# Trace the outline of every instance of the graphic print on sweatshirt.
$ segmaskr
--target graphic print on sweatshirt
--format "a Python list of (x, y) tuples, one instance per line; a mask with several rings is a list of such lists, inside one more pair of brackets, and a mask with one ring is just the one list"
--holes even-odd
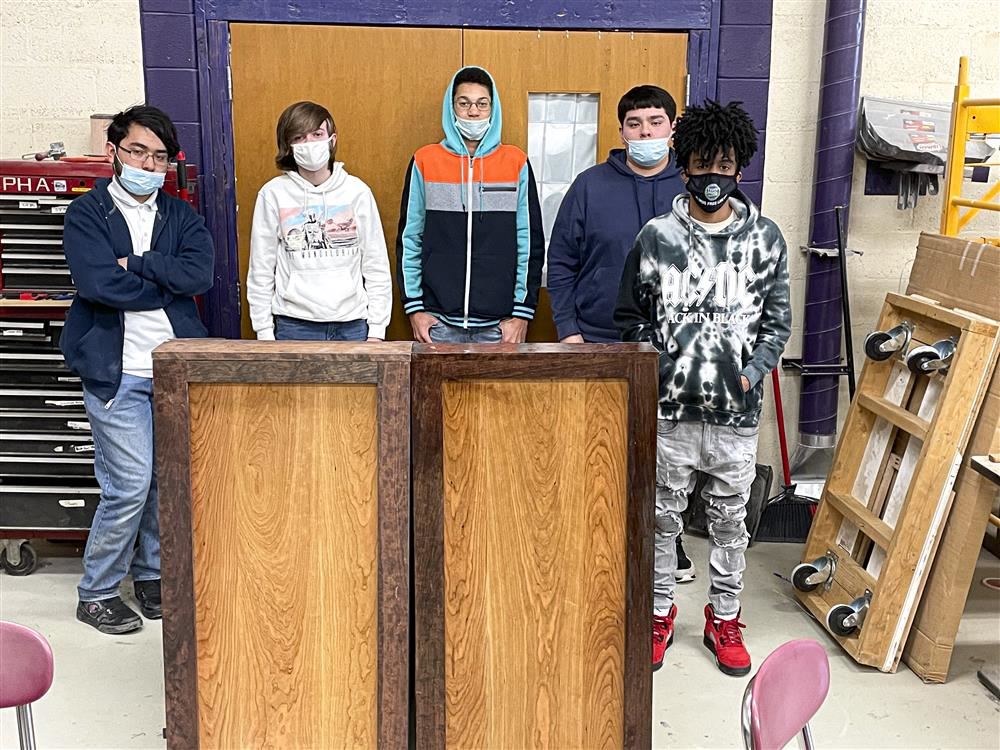
[(321, 201), (304, 207), (283, 208), (279, 210), (279, 218), (286, 251), (296, 253), (307, 253), (307, 257), (332, 257), (343, 254), (343, 250), (358, 247), (358, 230), (352, 205), (324, 206)]
[(667, 317), (670, 324), (693, 323), (717, 323), (744, 326), (754, 314), (754, 286), (757, 279), (757, 273), (745, 262), (741, 267), (729, 260), (712, 265), (705, 263), (704, 259), (692, 255), (683, 269), (671, 264), (661, 272), (662, 294), (666, 308), (671, 310)]
[[(785, 243), (774, 223), (760, 216), (755, 206), (740, 194), (732, 201), (736, 219), (724, 229), (711, 234), (690, 219), (687, 196), (677, 196), (671, 213), (651, 220), (641, 231), (625, 268), (635, 275), (629, 294), (620, 295), (615, 317), (625, 340), (648, 340), (660, 351), (660, 418), (676, 420), (696, 420), (741, 427), (756, 426), (761, 406), (764, 375), (775, 366), (790, 332), (790, 317)], [(752, 390), (744, 392), (740, 376), (748, 377)]]
[(718, 251), (725, 252), (729, 243), (707, 244), (688, 255), (686, 266), (681, 268), (667, 258), (660, 259), (657, 270), (661, 287), (657, 306), (660, 331), (667, 357), (661, 359), (662, 394), (668, 402), (698, 410), (709, 409), (725, 423), (731, 420), (726, 414), (741, 413), (755, 406), (743, 392), (740, 376), (752, 350), (764, 291), (757, 285), (758, 275), (745, 259), (718, 258)]

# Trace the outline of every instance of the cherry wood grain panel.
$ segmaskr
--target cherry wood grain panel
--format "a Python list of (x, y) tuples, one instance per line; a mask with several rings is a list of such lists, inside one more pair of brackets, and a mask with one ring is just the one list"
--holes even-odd
[(509, 747), (620, 747), (623, 739), (625, 652), (626, 507), (628, 386), (625, 380), (479, 380), (444, 382), (444, 554), (446, 735), (448, 748)]
[(192, 555), (198, 662), (199, 731), (201, 747), (374, 747), (378, 736), (378, 632), (377, 391), (375, 385), (190, 385)]

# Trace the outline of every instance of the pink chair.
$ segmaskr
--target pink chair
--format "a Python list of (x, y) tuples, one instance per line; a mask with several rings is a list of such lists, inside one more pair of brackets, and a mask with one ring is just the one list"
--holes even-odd
[(829, 691), (830, 674), (828, 657), (823, 647), (814, 640), (802, 639), (788, 642), (775, 649), (764, 661), (748, 685), (744, 695), (741, 720), (745, 750), (780, 750), (798, 734), (802, 734), (807, 750), (813, 750), (814, 746), (808, 723), (822, 705)]
[(33, 723), (30, 704), (38, 700), (48, 692), (53, 680), (53, 655), (48, 642), (37, 632), (27, 627), (10, 622), (0, 621), (0, 708), (16, 707), (16, 712), (21, 750), (35, 750)]

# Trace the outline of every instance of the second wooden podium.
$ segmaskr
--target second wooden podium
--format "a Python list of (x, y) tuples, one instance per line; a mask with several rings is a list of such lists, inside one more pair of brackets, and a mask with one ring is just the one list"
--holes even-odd
[(651, 743), (651, 588), (658, 358), (649, 345), (497, 346), (416, 345), (412, 357), (414, 570), (416, 739), (418, 748), (648, 748)]

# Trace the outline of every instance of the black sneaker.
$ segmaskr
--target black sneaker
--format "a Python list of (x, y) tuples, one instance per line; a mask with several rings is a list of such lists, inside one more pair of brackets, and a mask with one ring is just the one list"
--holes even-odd
[(142, 625), (142, 621), (138, 614), (125, 604), (118, 595), (101, 600), (85, 602), (79, 602), (76, 614), (78, 620), (87, 624), (106, 634), (124, 634), (140, 629)]
[(162, 619), (161, 594), (161, 583), (160, 579), (144, 581), (135, 581), (133, 590), (143, 616), (147, 619)]
[(693, 564), (684, 551), (682, 544), (682, 538), (678, 536), (676, 542), (676, 546), (677, 566), (675, 575), (677, 583), (686, 583), (695, 580), (696, 576), (696, 571)]

